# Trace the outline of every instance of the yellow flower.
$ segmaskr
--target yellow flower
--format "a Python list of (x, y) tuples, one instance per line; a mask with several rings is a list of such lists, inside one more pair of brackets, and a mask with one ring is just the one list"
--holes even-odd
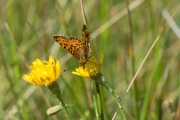
[(54, 82), (57, 79), (61, 72), (61, 68), (60, 63), (57, 59), (55, 64), (55, 62), (52, 56), (50, 54), (49, 59), (48, 61), (43, 60), (42, 62), (41, 60), (37, 58), (36, 61), (34, 61), (30, 67), (31, 71), (29, 74), (23, 74), (22, 78), (26, 81), (34, 85), (39, 86), (43, 85), (47, 85), (47, 86)]
[(77, 69), (71, 73), (84, 77), (89, 78), (90, 78), (89, 73), (86, 69), (83, 69), (83, 66), (79, 66), (79, 68), (75, 68)]
[(96, 60), (92, 53), (90, 55), (88, 59), (84, 64), (85, 65), (80, 65), (78, 69), (77, 67), (75, 72), (74, 70), (72, 73), (83, 77), (89, 78), (96, 77), (97, 75), (100, 71), (100, 67), (102, 63), (103, 59), (103, 52), (101, 51), (100, 57), (99, 61)]

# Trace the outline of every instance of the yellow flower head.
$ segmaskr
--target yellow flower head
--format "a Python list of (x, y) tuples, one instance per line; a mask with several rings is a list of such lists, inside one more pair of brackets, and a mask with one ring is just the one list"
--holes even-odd
[(31, 71), (29, 74), (23, 74), (22, 78), (26, 81), (34, 85), (38, 86), (45, 85), (49, 85), (55, 81), (56, 81), (56, 80), (60, 74), (61, 72), (61, 68), (60, 63), (57, 59), (56, 62), (56, 64), (52, 56), (50, 54), (49, 59), (48, 61), (43, 60), (42, 62), (41, 60), (37, 58), (36, 61), (34, 61), (30, 67)]
[(75, 72), (74, 70), (72, 73), (83, 77), (89, 78), (96, 77), (97, 75), (100, 71), (100, 67), (102, 63), (103, 59), (103, 53), (101, 50), (101, 53), (99, 61), (97, 61), (93, 55), (94, 54), (90, 54), (90, 55), (88, 59), (84, 64), (85, 65), (80, 65), (78, 69), (77, 67)]

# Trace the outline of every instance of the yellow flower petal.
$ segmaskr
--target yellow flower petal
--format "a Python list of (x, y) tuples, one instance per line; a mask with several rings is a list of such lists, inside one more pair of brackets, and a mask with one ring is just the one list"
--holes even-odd
[(55, 64), (54, 60), (52, 56), (49, 56), (49, 60), (47, 61), (42, 60), (44, 61), (39, 60), (41, 59), (36, 59), (32, 64), (30, 67), (31, 71), (29, 74), (23, 74), (22, 78), (26, 81), (34, 85), (39, 85), (37, 86), (45, 85), (49, 85), (55, 81), (56, 81), (56, 80), (59, 76), (61, 72), (61, 68), (60, 63), (57, 59)]
[(50, 54), (49, 59), (49, 63), (54, 64), (55, 64), (54, 61), (53, 55), (52, 57)]
[(61, 68), (60, 63), (57, 59), (56, 61), (55, 68), (55, 73), (54, 71), (55, 75), (56, 80), (57, 79), (61, 72)]
[(100, 67), (102, 63), (103, 59), (103, 52), (101, 52), (99, 61), (97, 61), (93, 55), (94, 54), (90, 54), (89, 58), (88, 59), (85, 63), (84, 65), (80, 66), (78, 67), (80, 68), (76, 68), (76, 70), (71, 73), (84, 77), (89, 77), (87, 78), (92, 77), (96, 77), (97, 75), (100, 71)]
[(90, 78), (89, 73), (88, 71), (84, 70), (82, 66), (78, 67), (80, 68), (76, 68), (76, 71), (73, 71), (72, 73), (86, 78)]

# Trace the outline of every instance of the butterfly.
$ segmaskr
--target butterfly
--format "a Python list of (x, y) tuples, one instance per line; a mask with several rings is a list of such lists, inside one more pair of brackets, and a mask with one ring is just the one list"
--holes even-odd
[(82, 34), (82, 41), (79, 39), (75, 37), (69, 36), (71, 37), (59, 36), (55, 35), (54, 37), (55, 41), (59, 44), (64, 48), (71, 54), (76, 58), (80, 60), (80, 64), (84, 64), (87, 60), (89, 56), (89, 49), (90, 49), (89, 45), (90, 33), (87, 29), (86, 25), (83, 25)]

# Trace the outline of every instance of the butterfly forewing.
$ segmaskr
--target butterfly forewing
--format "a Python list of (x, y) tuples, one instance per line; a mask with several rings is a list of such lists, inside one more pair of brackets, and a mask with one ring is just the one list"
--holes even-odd
[(74, 37), (69, 37), (69, 38), (62, 36), (54, 36), (54, 38), (58, 44), (59, 44), (64, 48), (70, 52), (68, 53), (70, 53), (75, 57), (78, 59), (80, 59), (80, 54), (82, 54), (83, 45), (81, 41), (78, 39)]

